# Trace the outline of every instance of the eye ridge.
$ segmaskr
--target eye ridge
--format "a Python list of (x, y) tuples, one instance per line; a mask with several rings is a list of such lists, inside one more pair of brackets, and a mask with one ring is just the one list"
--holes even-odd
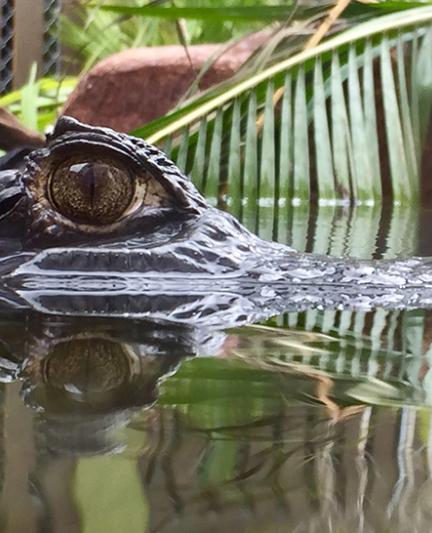
[(113, 223), (122, 218), (132, 201), (135, 193), (136, 181), (128, 168), (120, 163), (104, 159), (99, 159), (91, 161), (79, 158), (74, 158), (61, 163), (54, 169), (49, 178), (48, 189), (49, 200), (58, 212), (67, 218), (77, 223), (93, 225), (105, 225)]

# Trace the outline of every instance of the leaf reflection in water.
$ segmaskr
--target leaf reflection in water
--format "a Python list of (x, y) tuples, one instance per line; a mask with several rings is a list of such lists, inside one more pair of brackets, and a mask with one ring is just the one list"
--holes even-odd
[[(0, 317), (0, 374), (1, 378), (0, 447), (1, 528), (9, 533), (38, 531), (105, 532), (215, 532), (224, 531), (277, 532), (430, 531), (432, 491), (431, 356), (431, 313), (420, 310), (355, 312), (334, 310), (287, 313), (268, 321), (265, 326), (251, 326), (224, 331), (192, 323), (174, 326), (122, 319), (74, 319), (27, 314), (18, 309)], [(320, 238), (310, 248), (317, 252), (369, 257), (373, 254), (416, 253), (415, 217), (405, 214), (389, 224), (386, 236), (375, 235), (380, 220), (362, 208), (345, 219), (337, 209), (326, 222), (322, 208), (314, 220)], [(306, 247), (307, 224), (293, 218), (287, 227), (278, 221), (281, 240), (291, 238), (297, 248)], [(378, 241), (386, 244), (380, 252), (374, 248)], [(265, 218), (260, 217), (260, 230), (265, 231)], [(354, 238), (360, 248), (350, 245)], [(363, 228), (372, 227), (372, 236)]]
[[(127, 320), (72, 320), (61, 318), (3, 320), (0, 329), (4, 403), (2, 414), (2, 516), (9, 532), (25, 519), (28, 532), (38, 523), (56, 525), (56, 530), (92, 531), (98, 523), (106, 532), (127, 522), (130, 531), (265, 531), (404, 531), (414, 523), (418, 531), (427, 531), (430, 514), (430, 413), (414, 407), (429, 405), (428, 378), (429, 313), (395, 312), (384, 315), (385, 327), (378, 331), (371, 313), (365, 315), (362, 335), (351, 331), (342, 336), (335, 326), (325, 333), (264, 326), (249, 326), (224, 333), (185, 327), (170, 327)], [(21, 396), (28, 408), (18, 399), (16, 382), (21, 382)], [(306, 315), (296, 315), (301, 323)], [(343, 314), (335, 316), (336, 325)]]

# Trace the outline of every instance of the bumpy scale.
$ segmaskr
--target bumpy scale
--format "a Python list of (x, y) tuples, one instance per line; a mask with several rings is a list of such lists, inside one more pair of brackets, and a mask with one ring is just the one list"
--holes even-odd
[(91, 127), (64, 116), (59, 121), (45, 148), (34, 151), (28, 157), (24, 170), (8, 170), (0, 173), (0, 234), (5, 236), (0, 265), (0, 308), (29, 308), (56, 314), (146, 317), (161, 320), (202, 323), (218, 327), (258, 320), (286, 311), (296, 311), (314, 308), (393, 308), (432, 307), (432, 264), (430, 260), (417, 258), (391, 261), (358, 261), (299, 253), (286, 246), (262, 240), (247, 230), (232, 216), (210, 206), (186, 176), (158, 149), (142, 140), (104, 128)]

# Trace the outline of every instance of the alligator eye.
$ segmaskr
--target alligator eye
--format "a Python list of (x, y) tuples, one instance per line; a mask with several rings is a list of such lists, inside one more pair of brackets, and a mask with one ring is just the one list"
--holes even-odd
[(118, 220), (128, 208), (134, 196), (134, 185), (130, 174), (126, 168), (117, 163), (106, 162), (102, 161), (86, 162), (69, 161), (59, 166), (50, 178), (49, 193), (52, 202), (60, 213), (73, 221), (84, 224), (99, 225), (109, 224)]

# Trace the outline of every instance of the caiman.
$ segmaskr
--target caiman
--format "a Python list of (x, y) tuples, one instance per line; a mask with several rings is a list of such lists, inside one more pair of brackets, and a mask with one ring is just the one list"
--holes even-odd
[(48, 313), (77, 315), (130, 316), (199, 324), (228, 325), (257, 320), (288, 310), (296, 311), (313, 308), (432, 307), (432, 263), (429, 259), (413, 258), (390, 261), (360, 261), (299, 253), (285, 245), (264, 241), (250, 232), (229, 214), (211, 206), (190, 181), (162, 151), (140, 139), (105, 128), (90, 126), (64, 116), (59, 119), (45, 146), (30, 153), (22, 169), (6, 170), (0, 173), (0, 233), (3, 245), (0, 261), (0, 308), (29, 308)]

